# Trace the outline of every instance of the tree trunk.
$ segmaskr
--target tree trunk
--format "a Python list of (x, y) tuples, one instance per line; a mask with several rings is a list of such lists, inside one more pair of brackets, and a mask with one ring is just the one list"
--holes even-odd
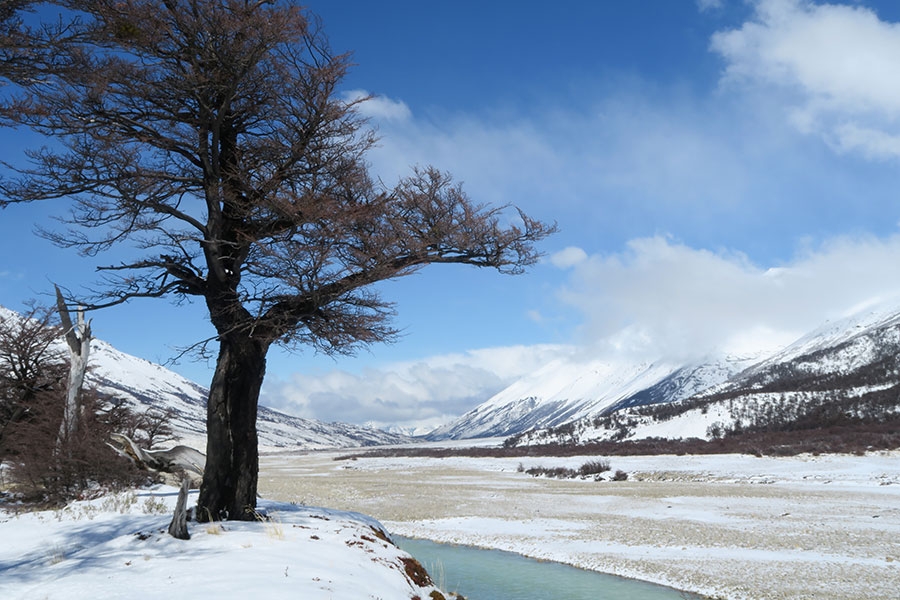
[(90, 339), (89, 332), (86, 336), (84, 331), (90, 331), (84, 329), (83, 312), (79, 312), (79, 329), (80, 333), (78, 343), (79, 351), (70, 351), (70, 367), (67, 384), (63, 420), (60, 426), (58, 438), (60, 443), (74, 439), (74, 435), (78, 428), (81, 406), (80, 397), (84, 382), (89, 357)]
[(182, 482), (172, 520), (168, 528), (168, 533), (177, 539), (186, 540), (190, 540), (190, 535), (187, 526), (187, 510), (186, 505), (190, 484), (190, 477), (185, 477)]
[(84, 311), (80, 306), (77, 311), (77, 322), (73, 325), (69, 312), (59, 288), (55, 286), (57, 305), (69, 352), (70, 362), (63, 419), (58, 434), (57, 445), (61, 446), (74, 438), (80, 416), (80, 397), (84, 382), (89, 356), (91, 336), (90, 323), (85, 321)]
[(258, 447), (256, 423), (259, 394), (265, 371), (265, 359), (269, 345), (247, 336), (232, 335), (222, 339), (208, 402), (207, 419), (207, 456), (197, 509), (197, 520), (204, 521), (225, 519), (236, 520), (253, 520), (256, 503), (258, 472)]

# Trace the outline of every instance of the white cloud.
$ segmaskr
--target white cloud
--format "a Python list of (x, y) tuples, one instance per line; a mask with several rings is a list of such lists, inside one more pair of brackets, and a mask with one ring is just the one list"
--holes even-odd
[(846, 123), (836, 127), (837, 141), (840, 150), (847, 151), (858, 150), (869, 159), (878, 159), (890, 157), (900, 157), (900, 134), (893, 134), (880, 130), (860, 126), (854, 123)]
[(559, 268), (567, 268), (574, 267), (588, 258), (587, 252), (578, 247), (570, 246), (549, 256), (550, 263)]
[(529, 309), (526, 313), (527, 318), (536, 323), (542, 323), (546, 321), (542, 313), (538, 310), (534, 309)]
[(752, 263), (742, 254), (694, 249), (660, 236), (633, 240), (623, 252), (592, 256), (577, 267), (561, 296), (564, 301), (578, 309), (584, 316), (583, 340), (603, 349), (685, 359), (698, 357), (715, 350), (740, 352), (754, 349), (772, 349), (789, 342), (827, 320), (845, 315), (851, 309), (873, 301), (900, 297), (900, 234), (883, 240), (872, 237), (838, 237), (818, 247), (804, 250), (788, 263), (768, 270)]
[(703, 12), (720, 9), (723, 5), (722, 0), (696, 0), (698, 8), (701, 12)]
[(900, 132), (900, 63), (895, 59), (900, 53), (900, 25), (880, 20), (875, 12), (865, 7), (829, 4), (818, 5), (804, 0), (757, 0), (755, 18), (737, 29), (715, 33), (710, 46), (727, 60), (725, 82), (757, 87), (769, 93), (779, 92), (788, 107), (790, 121), (801, 131), (818, 134), (837, 150), (858, 150), (871, 157), (900, 157), (900, 145), (896, 140)]
[(337, 370), (308, 374), (294, 374), (289, 379), (268, 378), (264, 387), (261, 402), (265, 405), (297, 415), (321, 420), (432, 428), (476, 406), (520, 377), (544, 365), (552, 359), (568, 351), (566, 347), (551, 345), (504, 347), (474, 350), (464, 353), (430, 357), (417, 361), (391, 364), (378, 369), (370, 368), (358, 374)]
[[(568, 211), (577, 211), (578, 227), (591, 222), (612, 223), (630, 221), (647, 214), (683, 217), (685, 205), (692, 211), (739, 205), (757, 195), (752, 188), (761, 180), (750, 176), (753, 169), (774, 171), (758, 165), (770, 158), (767, 124), (757, 115), (748, 121), (737, 120), (727, 102), (711, 102), (677, 90), (661, 90), (643, 82), (629, 80), (601, 86), (586, 85), (578, 100), (533, 112), (469, 114), (413, 114), (406, 120), (375, 120), (380, 138), (378, 146), (368, 155), (374, 172), (388, 183), (408, 173), (412, 164), (433, 164), (452, 173), (476, 201), (496, 204), (514, 204), (539, 217), (559, 220)], [(738, 114), (747, 114), (742, 106)]]
[(770, 268), (752, 263), (743, 253), (695, 249), (663, 236), (633, 239), (622, 252), (586, 256), (577, 262), (557, 261), (571, 275), (559, 295), (563, 305), (576, 308), (583, 322), (578, 346), (544, 345), (482, 349), (371, 368), (357, 374), (339, 370), (294, 375), (287, 379), (269, 378), (263, 392), (263, 404), (297, 415), (328, 421), (369, 422), (378, 425), (431, 428), (475, 407), (519, 378), (557, 358), (594, 357), (612, 353), (618, 358), (692, 360), (720, 350), (740, 354), (775, 350), (828, 321), (878, 303), (893, 302), (900, 307), (900, 234), (884, 239), (868, 236), (841, 236), (819, 245), (802, 248), (791, 261)]
[(406, 121), (412, 117), (412, 113), (408, 106), (403, 102), (398, 100), (394, 100), (385, 96), (373, 95), (364, 90), (351, 90), (343, 94), (344, 99), (349, 102), (353, 102), (364, 99), (357, 107), (358, 112), (363, 116), (381, 121)]

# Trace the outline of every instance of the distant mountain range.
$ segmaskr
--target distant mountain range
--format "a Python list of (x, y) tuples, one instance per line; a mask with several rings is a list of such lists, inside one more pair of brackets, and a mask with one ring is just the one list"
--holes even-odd
[[(104, 341), (95, 339), (91, 344), (88, 378), (88, 383), (95, 385), (100, 392), (122, 398), (140, 409), (171, 410), (173, 428), (181, 441), (201, 450), (205, 449), (205, 434), (207, 389), (157, 364), (123, 353)], [(364, 426), (340, 423), (328, 423), (291, 416), (260, 405), (257, 426), (260, 445), (264, 448), (288, 448), (311, 449), (366, 446), (403, 443), (411, 441), (408, 437)], [(21, 315), (0, 306), (0, 320), (5, 318), (20, 319)]]
[[(875, 422), (900, 418), (900, 309), (897, 305), (867, 310), (820, 327), (778, 352), (753, 356), (717, 356), (687, 364), (666, 360), (640, 362), (621, 359), (575, 361), (561, 357), (519, 380), (464, 415), (424, 436), (430, 440), (513, 437), (516, 444), (565, 443), (649, 438), (711, 438), (735, 431), (789, 426), (793, 422), (853, 417)], [(121, 352), (101, 340), (93, 341), (89, 378), (104, 393), (122, 397), (137, 406), (172, 411), (175, 432), (188, 444), (204, 447), (206, 389), (159, 365)], [(365, 426), (321, 422), (291, 416), (260, 406), (258, 430), (262, 447), (314, 449), (408, 443), (412, 437)], [(0, 317), (16, 314), (0, 307)]]
[(636, 363), (616, 360), (575, 362), (561, 359), (518, 381), (454, 421), (432, 432), (428, 437), (433, 440), (517, 436), (516, 443), (581, 443), (590, 441), (653, 438), (708, 438), (738, 429), (769, 427), (793, 419), (820, 418), (840, 412), (847, 417), (877, 419), (900, 413), (900, 309), (892, 306), (867, 310), (819, 328), (775, 354), (749, 357), (719, 356), (687, 365), (664, 361)]

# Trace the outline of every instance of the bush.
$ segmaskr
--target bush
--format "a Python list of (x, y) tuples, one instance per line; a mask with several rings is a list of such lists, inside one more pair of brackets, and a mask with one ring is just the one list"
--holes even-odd
[[(535, 477), (543, 475), (549, 477), (561, 479), (572, 479), (578, 477), (586, 478), (592, 476), (596, 476), (602, 473), (610, 470), (610, 465), (608, 460), (599, 459), (586, 462), (577, 470), (564, 467), (531, 467), (523, 472)], [(521, 467), (519, 472), (522, 472)]]
[(77, 431), (70, 439), (58, 440), (64, 400), (61, 392), (44, 394), (36, 398), (31, 418), (18, 422), (6, 441), (10, 450), (11, 478), (19, 495), (28, 502), (54, 505), (59, 505), (103, 491), (120, 489), (146, 483), (150, 480), (146, 472), (139, 471), (128, 461), (118, 455), (105, 443), (111, 433), (116, 432), (127, 411), (120, 406), (109, 412), (109, 404), (89, 389), (82, 392), (82, 412)]
[(576, 477), (578, 473), (575, 470), (563, 467), (554, 467), (550, 468), (542, 467), (531, 467), (524, 472), (534, 477), (541, 476), (541, 475), (553, 478), (561, 479), (572, 478)]
[(599, 474), (610, 470), (610, 464), (608, 460), (600, 459), (597, 460), (589, 461), (580, 466), (579, 474), (586, 477), (587, 476)]
[(137, 413), (124, 401), (100, 395), (93, 389), (82, 389), (80, 396), (80, 408), (77, 430), (66, 439), (59, 439), (65, 404), (67, 361), (54, 347), (62, 332), (51, 324), (51, 312), (34, 309), (23, 317), (0, 318), (0, 458), (9, 468), (8, 485), (16, 498), (31, 503), (60, 505), (74, 499), (147, 482), (150, 478), (106, 445), (111, 433), (126, 433), (140, 444), (148, 446), (171, 437), (170, 414)]
[(611, 481), (626, 481), (628, 478), (628, 474), (625, 472), (621, 470), (617, 470), (613, 476)]

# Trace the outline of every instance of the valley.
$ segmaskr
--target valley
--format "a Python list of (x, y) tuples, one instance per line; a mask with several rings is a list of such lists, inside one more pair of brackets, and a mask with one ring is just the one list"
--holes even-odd
[(261, 458), (260, 494), (273, 499), (364, 512), (382, 521), (393, 534), (512, 551), (523, 555), (655, 582), (715, 597), (767, 600), (808, 598), (842, 600), (892, 597), (900, 580), (900, 476), (897, 452), (780, 458), (739, 455), (611, 457), (611, 469), (627, 471), (628, 481), (561, 480), (531, 477), (519, 471), (519, 464), (576, 467), (592, 457), (475, 458), (471, 457), (376, 457), (339, 460), (346, 452), (269, 454)]

